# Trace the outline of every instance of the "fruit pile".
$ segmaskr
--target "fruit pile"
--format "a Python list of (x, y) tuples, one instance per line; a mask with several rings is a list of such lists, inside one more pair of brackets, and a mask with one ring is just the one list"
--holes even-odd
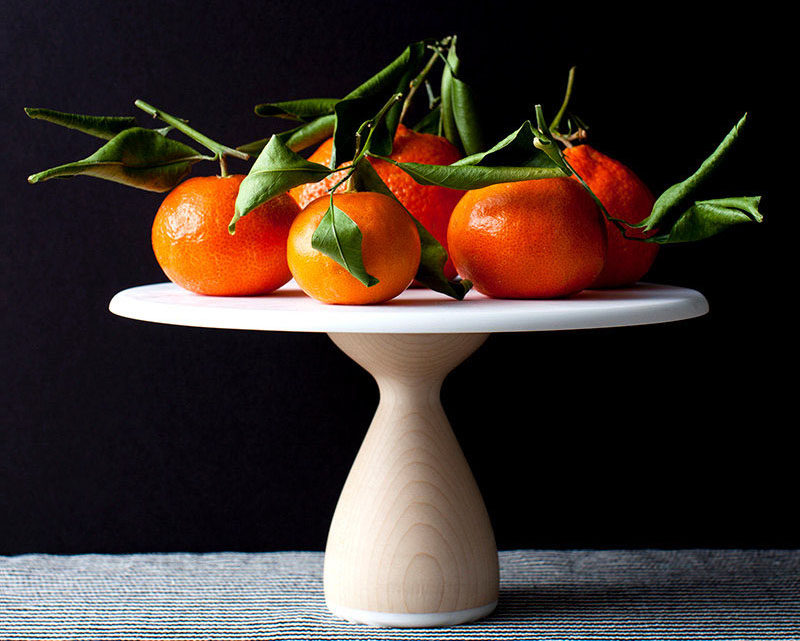
[[(487, 296), (502, 298), (549, 298), (569, 296), (587, 288), (611, 288), (633, 284), (647, 273), (661, 244), (702, 240), (733, 224), (762, 221), (758, 197), (706, 198), (704, 184), (737, 140), (744, 116), (691, 177), (666, 189), (657, 199), (629, 168), (587, 145), (587, 125), (568, 110), (575, 76), (571, 69), (562, 106), (550, 123), (537, 104), (534, 117), (494, 145), (485, 144), (471, 87), (463, 81), (455, 36), (413, 43), (385, 68), (340, 99), (301, 99), (257, 105), (256, 115), (294, 121), (294, 127), (272, 137), (233, 148), (214, 141), (180, 119), (137, 99), (136, 106), (166, 126), (143, 129), (130, 117), (85, 116), (44, 109), (26, 109), (27, 115), (89, 134), (108, 141), (90, 157), (31, 175), (31, 184), (60, 176), (89, 175), (151, 191), (169, 192), (156, 213), (151, 242), (158, 263), (171, 281), (194, 293), (219, 296), (250, 296), (272, 293), (293, 277), (305, 293), (327, 304), (371, 304), (389, 301), (410, 286), (427, 287), (460, 301), (472, 286)], [(203, 161), (220, 162), (220, 176), (187, 178), (194, 165)], [(414, 127), (404, 124), (413, 101), (427, 95), (427, 112)], [(227, 162), (229, 158), (256, 159), (247, 175), (228, 175)], [(202, 152), (170, 136), (178, 131), (209, 151)], [(298, 152), (319, 145), (307, 159)]]

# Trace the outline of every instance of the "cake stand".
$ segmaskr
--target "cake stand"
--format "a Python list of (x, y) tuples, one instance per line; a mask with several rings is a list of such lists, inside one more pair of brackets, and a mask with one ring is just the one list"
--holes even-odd
[(204, 297), (187, 292), (170, 283), (137, 287), (120, 292), (109, 303), (113, 314), (144, 321), (210, 328), (327, 333), (336, 345), (374, 376), (380, 389), (380, 403), (340, 496), (330, 528), (325, 557), (324, 584), (326, 603), (335, 616), (377, 626), (420, 627), (453, 625), (477, 619), (491, 613), (497, 603), (499, 577), (496, 546), (490, 521), (478, 488), (440, 404), (440, 387), (447, 374), (480, 346), (492, 332), (546, 331), (629, 326), (668, 322), (700, 316), (709, 311), (705, 298), (695, 290), (643, 283), (627, 289), (586, 291), (565, 300), (494, 300), (471, 291), (464, 301), (455, 301), (429, 290), (412, 289), (386, 304), (375, 306), (328, 306), (306, 297), (293, 282), (270, 296), (242, 298)]

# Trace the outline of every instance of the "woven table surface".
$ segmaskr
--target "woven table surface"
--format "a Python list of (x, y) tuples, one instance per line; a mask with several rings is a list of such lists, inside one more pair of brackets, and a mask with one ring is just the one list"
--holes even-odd
[(325, 608), (322, 590), (322, 553), (310, 552), (50, 556), (32, 555), (0, 558), (0, 640), (68, 639), (72, 640), (249, 639), (469, 639), (638, 640), (661, 639), (800, 639), (800, 550), (743, 551), (731, 550), (635, 551), (553, 551), (525, 550), (500, 552), (501, 582), (500, 604), (494, 614), (481, 622), (444, 629), (416, 630), (376, 629), (335, 619)]

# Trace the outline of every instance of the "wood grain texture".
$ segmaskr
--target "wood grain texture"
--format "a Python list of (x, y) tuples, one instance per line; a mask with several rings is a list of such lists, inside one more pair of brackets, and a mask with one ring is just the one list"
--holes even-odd
[(440, 387), (446, 375), (484, 342), (487, 334), (330, 334), (333, 342), (374, 376), (380, 388), (380, 403), (342, 491), (330, 529), (325, 557), (324, 584), (327, 603), (362, 610), (395, 613), (437, 613), (480, 607), (497, 600), (499, 578), (496, 546), (489, 518), (477, 486), (440, 403)]

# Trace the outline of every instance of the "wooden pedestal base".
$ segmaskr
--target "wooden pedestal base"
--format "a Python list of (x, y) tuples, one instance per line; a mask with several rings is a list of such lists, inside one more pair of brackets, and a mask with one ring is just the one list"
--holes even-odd
[[(110, 303), (112, 313), (151, 322), (245, 330), (327, 332), (338, 346), (375, 376), (380, 388), (381, 402), (341, 495), (331, 527), (325, 562), (325, 594), (331, 610), (344, 618), (376, 625), (399, 626), (451, 625), (487, 615), (495, 605), (498, 589), (498, 564), (493, 533), (479, 492), (439, 402), (439, 388), (447, 373), (481, 345), (488, 332), (535, 331), (596, 328), (667, 322), (696, 317), (709, 311), (705, 298), (694, 290), (643, 283), (627, 289), (582, 292), (579, 296), (561, 300), (493, 300), (471, 291), (464, 302), (443, 300), (442, 295), (427, 289), (409, 289), (389, 305), (361, 306), (322, 305), (303, 294), (294, 282), (273, 295), (249, 298), (198, 296), (171, 284), (148, 285), (119, 292)], [(391, 332), (425, 332), (433, 328), (449, 334), (413, 334)]]
[(483, 500), (439, 401), (440, 388), (445, 376), (483, 343), (488, 334), (364, 334), (330, 333), (333, 342), (374, 376), (380, 388), (380, 403), (342, 491), (330, 529), (325, 557), (324, 582), (326, 601), (334, 614), (353, 621), (392, 627), (422, 627), (458, 624), (488, 615), (496, 605), (498, 590), (498, 566), (495, 540)]

